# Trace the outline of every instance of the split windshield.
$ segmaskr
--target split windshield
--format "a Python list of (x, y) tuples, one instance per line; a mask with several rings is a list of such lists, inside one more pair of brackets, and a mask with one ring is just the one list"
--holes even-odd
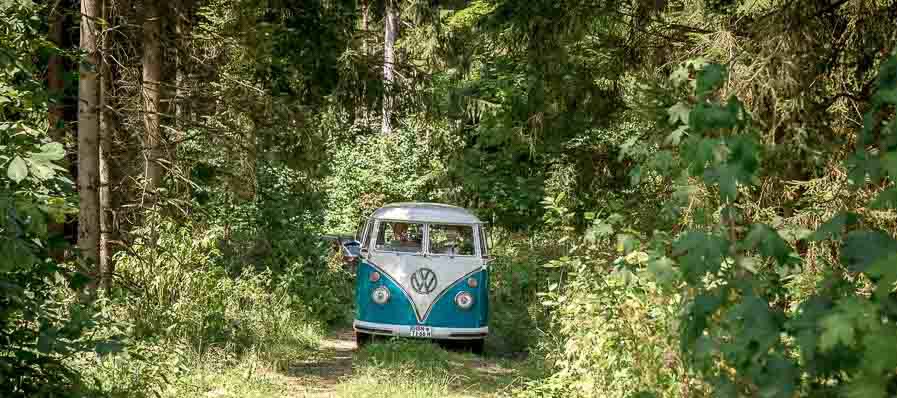
[[(375, 247), (377, 251), (407, 253), (423, 253), (424, 232), (425, 224), (389, 221), (380, 221)], [(463, 256), (475, 256), (474, 228), (470, 225), (459, 225), (429, 224), (429, 253), (436, 255)]]
[(433, 224), (429, 226), (430, 249), (430, 253), (435, 254), (454, 255), (471, 256), (475, 254), (472, 226), (444, 225)]
[(422, 252), (423, 232), (424, 228), (423, 224), (398, 222), (381, 221), (376, 244), (376, 249), (382, 251), (413, 253)]

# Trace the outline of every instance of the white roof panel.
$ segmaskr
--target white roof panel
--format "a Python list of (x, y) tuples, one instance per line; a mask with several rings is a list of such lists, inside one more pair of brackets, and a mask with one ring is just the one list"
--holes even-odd
[(371, 217), (377, 219), (383, 219), (401, 221), (434, 223), (465, 224), (478, 224), (482, 223), (472, 212), (460, 207), (435, 203), (408, 202), (406, 203), (395, 203), (386, 205), (374, 211)]

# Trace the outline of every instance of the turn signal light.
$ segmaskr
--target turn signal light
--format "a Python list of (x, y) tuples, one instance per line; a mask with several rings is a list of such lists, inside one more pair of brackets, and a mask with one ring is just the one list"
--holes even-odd
[(467, 280), (467, 285), (471, 288), (476, 288), (478, 285), (478, 280), (472, 277)]
[(369, 276), (369, 281), (372, 282), (377, 282), (379, 281), (381, 276), (379, 273), (380, 272), (373, 271)]

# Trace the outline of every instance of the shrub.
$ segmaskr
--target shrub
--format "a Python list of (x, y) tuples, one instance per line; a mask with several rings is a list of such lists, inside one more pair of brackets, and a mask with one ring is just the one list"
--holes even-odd
[(251, 347), (269, 347), (287, 343), (307, 346), (313, 343), (292, 332), (315, 322), (306, 311), (305, 305), (282, 288), (273, 285), (270, 272), (257, 273), (249, 269), (235, 278), (229, 277), (222, 267), (216, 266), (214, 260), (217, 253), (215, 229), (199, 235), (190, 223), (178, 225), (166, 220), (149, 221), (145, 230), (137, 231), (140, 237), (129, 253), (119, 253), (117, 263), (122, 283), (126, 283), (129, 291), (116, 306), (119, 317), (134, 323), (134, 338), (162, 338), (183, 343), (192, 350), (202, 353), (212, 347), (225, 348), (231, 351), (240, 352)]

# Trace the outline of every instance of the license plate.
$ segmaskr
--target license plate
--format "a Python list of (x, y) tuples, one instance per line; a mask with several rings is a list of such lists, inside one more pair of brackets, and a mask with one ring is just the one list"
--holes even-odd
[(428, 338), (432, 337), (432, 328), (428, 326), (423, 326), (417, 325), (419, 326), (410, 326), (410, 337), (417, 337)]

